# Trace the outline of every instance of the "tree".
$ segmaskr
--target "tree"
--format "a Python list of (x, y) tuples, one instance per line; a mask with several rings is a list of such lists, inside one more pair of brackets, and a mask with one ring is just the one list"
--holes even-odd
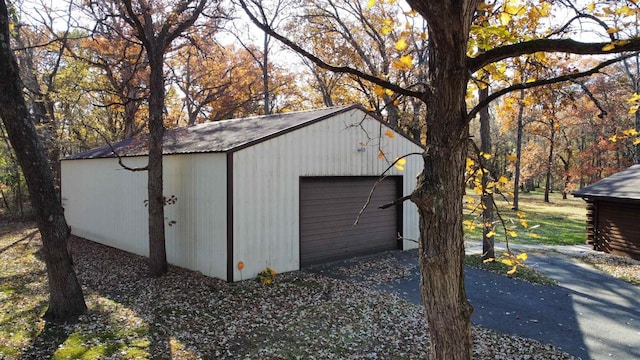
[(48, 277), (50, 295), (48, 308), (44, 318), (55, 321), (63, 321), (84, 313), (86, 309), (83, 293), (75, 274), (67, 248), (69, 231), (60, 202), (56, 194), (53, 175), (44, 150), (39, 140), (22, 92), (23, 87), (19, 74), (18, 64), (9, 44), (10, 34), (9, 12), (5, 1), (0, 1), (0, 79), (0, 117), (3, 121), (9, 139), (25, 176), (30, 195), (32, 206), (35, 210), (38, 227), (42, 237), (44, 254)]
[[(148, 85), (149, 89), (148, 108), (149, 114), (148, 127), (149, 131), (148, 146), (148, 163), (146, 167), (148, 174), (148, 200), (147, 204), (149, 216), (148, 230), (149, 234), (149, 270), (151, 276), (159, 276), (167, 272), (168, 268), (166, 255), (164, 213), (165, 198), (163, 192), (163, 165), (162, 154), (165, 126), (163, 121), (165, 105), (165, 78), (164, 69), (165, 55), (171, 48), (173, 42), (195, 24), (207, 5), (207, 0), (179, 0), (172, 4), (161, 2), (148, 2), (144, 0), (123, 0), (115, 5), (117, 14), (105, 14), (104, 19), (114, 16), (119, 16), (128, 24), (132, 31), (132, 35), (146, 51), (150, 71)], [(107, 5), (103, 3), (104, 9), (96, 2), (92, 2), (96, 12), (108, 11)]]
[[(464, 250), (462, 226), (462, 199), (465, 181), (464, 176), (469, 140), (469, 122), (482, 109), (494, 100), (510, 92), (574, 79), (594, 74), (607, 65), (620, 61), (621, 57), (609, 59), (593, 67), (550, 78), (535, 78), (523, 83), (516, 82), (500, 89), (496, 89), (469, 110), (466, 103), (470, 76), (483, 69), (492, 67), (509, 59), (530, 56), (539, 52), (558, 52), (582, 54), (608, 54), (640, 50), (640, 39), (615, 40), (602, 43), (586, 43), (560, 37), (568, 27), (541, 34), (525, 29), (526, 34), (517, 34), (517, 25), (510, 29), (506, 26), (522, 18), (539, 18), (549, 16), (552, 4), (542, 1), (531, 6), (519, 1), (509, 0), (488, 4), (478, 0), (408, 0), (409, 6), (428, 22), (428, 48), (429, 60), (426, 83), (404, 88), (394, 81), (368, 72), (366, 68), (356, 68), (347, 63), (329, 63), (316, 56), (303, 44), (297, 44), (263, 24), (254, 16), (255, 8), (246, 2), (241, 3), (251, 20), (265, 31), (325, 69), (354, 75), (401, 95), (420, 99), (426, 106), (426, 147), (423, 154), (424, 168), (410, 199), (418, 206), (420, 218), (419, 260), (421, 275), (421, 292), (428, 324), (431, 344), (430, 357), (434, 359), (470, 359), (472, 355), (470, 317), (473, 310), (465, 295), (463, 266)], [(509, 35), (480, 54), (469, 48), (471, 33), (484, 30), (501, 31)], [(491, 28), (482, 24), (488, 19), (478, 19), (477, 12), (479, 7), (490, 14)], [(588, 10), (582, 11), (576, 8), (576, 18), (581, 19), (589, 16)], [(377, 6), (376, 1), (370, 1), (370, 6)]]

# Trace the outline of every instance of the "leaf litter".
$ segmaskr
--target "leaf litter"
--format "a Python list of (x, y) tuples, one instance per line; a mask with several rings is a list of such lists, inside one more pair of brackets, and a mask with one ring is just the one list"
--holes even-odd
[[(159, 278), (148, 278), (145, 258), (75, 237), (70, 240), (77, 272), (90, 310), (74, 322), (61, 325), (46, 324), (41, 318), (47, 294), (44, 265), (36, 256), (40, 244), (39, 236), (24, 246), (14, 246), (0, 254), (2, 277), (1, 289), (15, 289), (0, 293), (4, 300), (0, 306), (0, 359), (75, 358), (112, 359), (381, 359), (397, 358), (410, 359), (426, 358), (428, 350), (428, 336), (422, 307), (407, 302), (394, 295), (375, 290), (370, 284), (381, 279), (371, 278), (370, 283), (334, 279), (302, 271), (278, 274), (274, 283), (268, 287), (256, 281), (245, 281), (231, 284), (177, 267), (170, 267), (169, 273)], [(529, 339), (497, 333), (474, 325), (474, 359), (574, 359), (556, 348)], [(409, 275), (412, 269), (399, 269), (383, 264), (376, 269), (364, 264), (361, 271), (391, 280)], [(0, 236), (0, 248), (4, 248), (16, 237)], [(19, 337), (13, 334), (25, 326), (32, 330)]]

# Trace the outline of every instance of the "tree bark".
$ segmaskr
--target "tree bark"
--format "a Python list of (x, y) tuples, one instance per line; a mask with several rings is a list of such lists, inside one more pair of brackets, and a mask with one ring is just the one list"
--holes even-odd
[(524, 126), (523, 121), (524, 106), (523, 102), (525, 95), (525, 90), (521, 88), (520, 93), (520, 100), (517, 121), (517, 128), (516, 151), (516, 161), (515, 165), (514, 186), (514, 191), (513, 210), (519, 210), (519, 195), (520, 177), (521, 155), (522, 144), (523, 130)]
[[(487, 224), (493, 224), (494, 218), (493, 196), (488, 193), (483, 193), (481, 197), (481, 202), (484, 207), (482, 212), (483, 224), (483, 246), (482, 259), (488, 259), (495, 258), (494, 241), (494, 237), (488, 237), (487, 234), (493, 230), (493, 225), (487, 227)], [(484, 154), (492, 154), (491, 131), (491, 121), (488, 107), (484, 107), (479, 113), (480, 121), (480, 130), (481, 144), (480, 149)], [(479, 160), (484, 163), (483, 167), (487, 170), (482, 172), (482, 178), (483, 190), (489, 184), (493, 170), (490, 162), (481, 156)], [(488, 97), (489, 93), (488, 86), (483, 89), (479, 89), (478, 93), (480, 102)]]
[(410, 1), (409, 4), (426, 19), (429, 25), (429, 90), (424, 97), (428, 111), (426, 121), (426, 140), (427, 148), (424, 153), (424, 171), (419, 175), (417, 185), (411, 200), (417, 205), (420, 218), (419, 252), (421, 276), (421, 292), (430, 334), (430, 359), (452, 360), (471, 359), (473, 346), (470, 319), (473, 309), (466, 296), (464, 284), (464, 249), (462, 223), (462, 199), (464, 192), (464, 175), (469, 137), (469, 131), (465, 99), (468, 77), (466, 62), (467, 41), (473, 14), (477, 6), (477, 1), (445, 2)]
[(3, 121), (10, 141), (25, 176), (40, 233), (42, 237), (44, 254), (48, 277), (50, 295), (48, 308), (45, 314), (46, 319), (54, 321), (63, 321), (84, 313), (86, 306), (81, 287), (76, 277), (67, 248), (69, 230), (64, 216), (63, 209), (56, 194), (53, 175), (44, 150), (40, 142), (23, 96), (18, 66), (9, 44), (8, 12), (5, 1), (0, 1), (0, 116)]
[(148, 184), (149, 244), (149, 271), (151, 276), (156, 277), (165, 274), (168, 269), (165, 244), (163, 182), (163, 163), (162, 158), (164, 129), (163, 118), (164, 100), (165, 96), (163, 66), (164, 62), (164, 51), (159, 44), (155, 44), (148, 50), (150, 66), (149, 107), (149, 135)]
[(553, 162), (555, 139), (555, 123), (553, 120), (550, 125), (550, 134), (549, 139), (550, 143), (548, 157), (547, 161), (545, 182), (544, 203), (550, 203), (549, 193), (550, 193), (552, 166), (553, 168)]

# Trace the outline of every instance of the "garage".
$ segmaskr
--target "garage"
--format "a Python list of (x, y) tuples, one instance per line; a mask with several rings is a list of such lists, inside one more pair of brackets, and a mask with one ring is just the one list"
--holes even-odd
[[(301, 266), (393, 249), (412, 249), (419, 234), (419, 216), (414, 203), (406, 201), (394, 208), (379, 210), (377, 206), (411, 194), (416, 185), (416, 177), (424, 166), (421, 145), (357, 105), (343, 106), (206, 123), (166, 130), (163, 148), (163, 193), (178, 200), (165, 208), (167, 259), (169, 263), (231, 282), (252, 279), (266, 267), (282, 272), (299, 270)], [(148, 162), (146, 137), (142, 135), (70, 156), (61, 162), (62, 184), (62, 199), (66, 217), (74, 235), (144, 256), (148, 256), (148, 210), (144, 205), (147, 198), (147, 173), (124, 171), (119, 164), (120, 159), (129, 167), (144, 167)], [(372, 203), (357, 226), (352, 225), (378, 176), (385, 171), (388, 176), (375, 192)], [(404, 166), (392, 166), (393, 159), (405, 158)], [(398, 232), (406, 238), (398, 241)]]
[(392, 207), (384, 210), (378, 209), (379, 205), (391, 202), (399, 197), (400, 177), (388, 177), (377, 186), (369, 206), (362, 215), (358, 224), (354, 226), (354, 222), (377, 179), (376, 177), (302, 177), (300, 183), (300, 256), (301, 266), (305, 266), (362, 255), (371, 254), (387, 250), (398, 249), (399, 222), (402, 218), (398, 207)]

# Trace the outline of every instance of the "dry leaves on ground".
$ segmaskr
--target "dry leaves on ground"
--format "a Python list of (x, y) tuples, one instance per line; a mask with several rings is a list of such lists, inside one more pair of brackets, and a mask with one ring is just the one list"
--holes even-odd
[[(376, 291), (368, 286), (299, 271), (278, 275), (273, 286), (265, 286), (254, 280), (231, 284), (172, 266), (167, 276), (154, 279), (148, 277), (144, 258), (78, 238), (71, 239), (74, 258), (90, 311), (75, 323), (63, 325), (45, 324), (38, 316), (42, 314), (46, 288), (43, 273), (43, 265), (37, 254), (40, 245), (38, 237), (8, 248), (5, 237), (0, 237), (2, 281), (0, 287), (4, 298), (0, 308), (0, 357), (8, 359), (77, 358), (111, 359), (150, 358), (195, 359), (353, 359), (424, 358), (428, 349), (428, 340), (422, 307), (408, 303), (393, 295)], [(497, 333), (474, 326), (474, 359), (573, 359), (569, 355), (535, 341)], [(20, 319), (33, 324), (30, 330), (15, 338), (13, 326), (22, 326)]]

